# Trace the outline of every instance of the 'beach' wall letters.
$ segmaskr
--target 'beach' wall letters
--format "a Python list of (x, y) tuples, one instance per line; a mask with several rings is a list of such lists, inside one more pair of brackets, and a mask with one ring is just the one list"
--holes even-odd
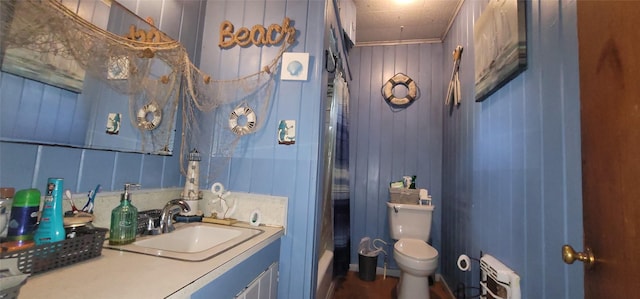
[(246, 27), (243, 27), (234, 32), (234, 25), (229, 21), (223, 21), (220, 26), (220, 38), (219, 47), (224, 49), (233, 47), (237, 45), (244, 47), (253, 44), (257, 46), (266, 45), (275, 45), (280, 43), (286, 37), (289, 44), (295, 43), (296, 30), (295, 27), (291, 26), (291, 20), (286, 16), (283, 21), (282, 25), (276, 24), (271, 24), (267, 29), (262, 25), (255, 25), (250, 29)]

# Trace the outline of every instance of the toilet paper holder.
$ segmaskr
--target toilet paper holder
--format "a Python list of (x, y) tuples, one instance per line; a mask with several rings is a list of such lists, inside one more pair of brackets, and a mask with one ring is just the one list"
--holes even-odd
[(479, 259), (470, 257), (469, 256), (465, 254), (461, 254), (458, 259), (457, 261), (457, 265), (460, 270), (466, 272), (471, 271), (471, 262), (472, 260), (479, 263), (480, 261)]
[[(459, 282), (454, 291), (455, 298), (461, 298), (460, 295), (464, 298), (479, 298), (482, 293), (481, 286), (468, 286), (463, 282)], [(456, 263), (457, 267), (464, 272), (470, 272), (472, 267), (471, 263), (477, 262), (480, 275), (482, 274), (480, 264), (480, 259), (469, 256), (465, 254), (461, 254), (458, 259)], [(484, 252), (480, 251), (480, 256), (482, 256)]]

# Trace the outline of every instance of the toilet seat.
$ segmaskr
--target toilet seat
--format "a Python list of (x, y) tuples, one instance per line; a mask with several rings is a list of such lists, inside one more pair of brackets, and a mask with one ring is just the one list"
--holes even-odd
[(403, 276), (410, 275), (417, 278), (423, 279), (427, 279), (427, 276), (434, 273), (438, 266), (438, 252), (432, 247), (422, 240), (414, 239), (399, 239), (394, 245), (394, 258)]
[(437, 250), (429, 245), (425, 242), (421, 240), (413, 239), (399, 239), (394, 245), (394, 250), (400, 254), (412, 259), (419, 261), (426, 261), (430, 260), (437, 259), (438, 255)]

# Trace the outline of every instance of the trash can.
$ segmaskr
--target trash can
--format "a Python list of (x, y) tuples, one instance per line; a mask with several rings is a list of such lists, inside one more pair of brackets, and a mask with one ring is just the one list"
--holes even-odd
[(358, 276), (361, 280), (366, 281), (374, 281), (376, 278), (376, 272), (378, 255), (370, 256), (359, 254), (359, 271)]
[(361, 239), (358, 252), (359, 254), (359, 271), (358, 275), (361, 280), (368, 281), (374, 281), (376, 278), (376, 272), (378, 255), (381, 250), (377, 248), (373, 249), (371, 240), (368, 236)]

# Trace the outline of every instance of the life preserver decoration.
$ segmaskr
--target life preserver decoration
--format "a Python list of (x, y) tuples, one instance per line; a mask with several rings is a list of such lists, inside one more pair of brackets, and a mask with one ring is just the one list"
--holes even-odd
[[(408, 76), (402, 73), (397, 73), (385, 83), (382, 87), (382, 94), (385, 100), (389, 103), (396, 106), (404, 106), (409, 104), (416, 100), (417, 96), (418, 90), (416, 83)], [(393, 93), (394, 88), (398, 85), (404, 85), (407, 89), (407, 93), (405, 97), (401, 98), (396, 97)]]
[[(243, 107), (238, 107), (231, 112), (229, 120), (229, 127), (233, 133), (240, 136), (251, 133), (255, 131), (257, 122), (257, 118), (255, 113), (248, 105)], [(245, 117), (243, 126), (238, 123), (238, 119), (243, 116)]]
[[(137, 117), (137, 124), (139, 128), (150, 131), (156, 128), (160, 123), (162, 119), (162, 111), (154, 101), (145, 105), (138, 110)], [(147, 115), (151, 113), (153, 115), (149, 121)]]

